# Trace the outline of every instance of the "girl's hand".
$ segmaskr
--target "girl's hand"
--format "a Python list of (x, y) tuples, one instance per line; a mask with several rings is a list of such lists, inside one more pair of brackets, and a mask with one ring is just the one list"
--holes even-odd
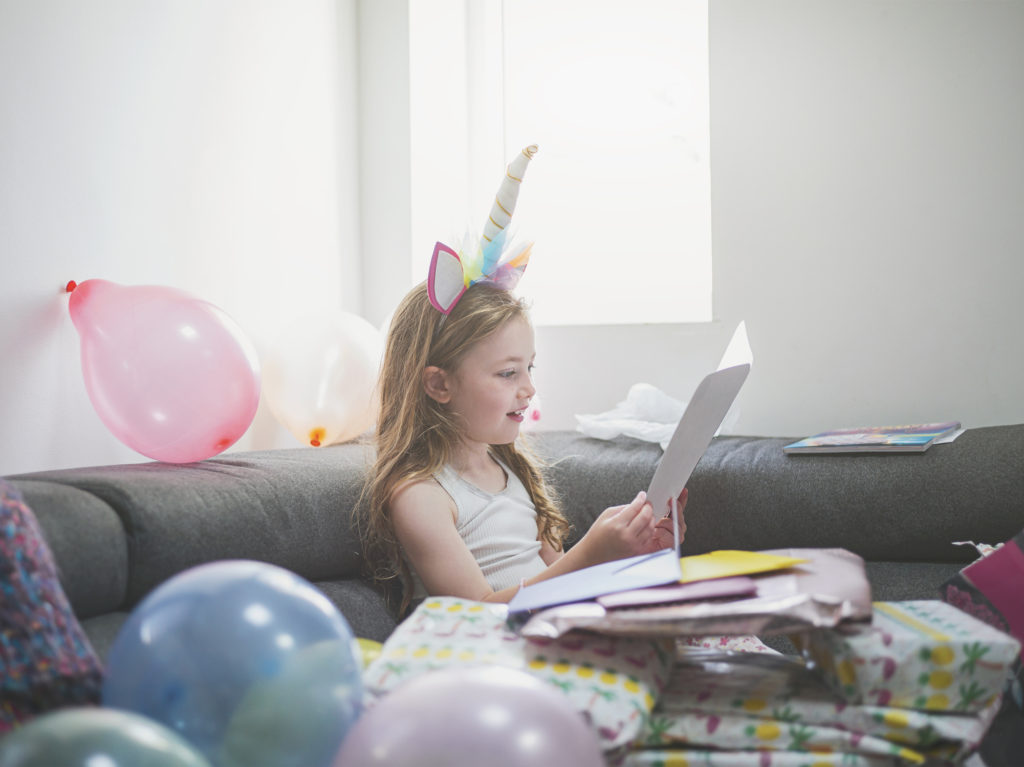
[[(673, 547), (675, 543), (673, 527), (673, 522), (670, 507), (661, 518), (657, 520), (653, 534), (646, 551), (652, 552)], [(677, 511), (679, 523), (679, 538), (680, 544), (684, 540), (687, 527), (685, 522), (684, 511), (689, 492), (684, 488), (677, 500)]]
[(586, 548), (588, 561), (593, 564), (619, 559), (646, 552), (655, 533), (655, 522), (652, 506), (647, 501), (645, 492), (641, 491), (629, 504), (607, 508), (594, 522), (579, 544)]

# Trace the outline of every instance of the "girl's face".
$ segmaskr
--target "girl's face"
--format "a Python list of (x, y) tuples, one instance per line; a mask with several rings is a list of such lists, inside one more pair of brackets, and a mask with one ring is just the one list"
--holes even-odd
[(448, 404), (450, 411), (459, 416), (464, 428), (464, 437), (467, 441), (492, 445), (512, 443), (518, 435), (524, 412), (536, 391), (532, 379), (532, 371), (535, 354), (534, 331), (526, 318), (519, 317), (508, 321), (497, 331), (471, 348), (451, 376), (451, 398)]

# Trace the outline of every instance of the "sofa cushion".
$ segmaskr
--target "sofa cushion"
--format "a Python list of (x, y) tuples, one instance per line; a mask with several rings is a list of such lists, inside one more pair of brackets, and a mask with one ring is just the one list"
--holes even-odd
[(115, 511), (101, 499), (83, 490), (58, 483), (25, 479), (16, 481), (16, 485), (26, 503), (32, 510), (59, 567), (61, 583), (79, 619), (91, 618), (121, 608), (125, 602), (128, 576), (127, 544), (123, 525)]
[(958, 571), (961, 565), (956, 563), (898, 562), (868, 562), (866, 566), (866, 572), (872, 587), (872, 598), (876, 601), (906, 601), (916, 599), (938, 598), (942, 584)]
[(382, 642), (390, 635), (397, 625), (396, 615), (388, 609), (382, 595), (372, 586), (365, 581), (358, 578), (336, 580), (318, 581), (313, 584), (319, 589), (335, 604), (345, 617), (357, 638), (366, 639)]
[(80, 620), (81, 625), (97, 655), (104, 664), (121, 628), (131, 614), (127, 611), (114, 611)]
[[(369, 584), (358, 578), (318, 581), (313, 584), (326, 595), (345, 617), (356, 637), (381, 642), (385, 640), (394, 629), (397, 623), (395, 616), (387, 607), (381, 595)], [(100, 660), (105, 660), (122, 626), (129, 617), (131, 612), (122, 610), (82, 619), (81, 624)]]
[(59, 581), (53, 557), (33, 513), (13, 486), (0, 478), (0, 703), (0, 732), (7, 731), (20, 722), (61, 706), (99, 703), (102, 667), (74, 614)]
[(185, 465), (151, 463), (50, 471), (18, 476), (17, 481), (44, 481), (81, 489), (107, 503), (120, 518), (127, 535), (129, 573), (125, 606), (129, 609), (167, 578), (193, 566), (220, 559), (253, 559), (285, 567), (312, 582), (359, 575), (361, 553), (351, 514), (362, 487), (362, 478), (368, 464), (367, 452), (356, 443), (329, 447), (243, 452)]

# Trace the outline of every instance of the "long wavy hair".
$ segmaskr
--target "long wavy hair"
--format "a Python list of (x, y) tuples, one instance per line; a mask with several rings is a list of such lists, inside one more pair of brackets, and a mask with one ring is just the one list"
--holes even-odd
[[(357, 509), (365, 563), (369, 573), (393, 601), (398, 583), (401, 587), (400, 615), (408, 609), (412, 594), (412, 577), (395, 534), (389, 511), (390, 501), (396, 490), (408, 483), (428, 479), (452, 460), (463, 431), (460, 424), (447, 408), (426, 395), (421, 374), (428, 365), (455, 372), (468, 350), (515, 318), (529, 319), (525, 304), (509, 292), (484, 285), (471, 286), (442, 323), (442, 315), (430, 304), (425, 282), (412, 289), (397, 308), (390, 324), (379, 381), (380, 411), (375, 435), (376, 457)], [(520, 437), (515, 443), (491, 446), (492, 452), (520, 478), (536, 507), (539, 539), (560, 550), (570, 529), (543, 477), (541, 462)]]

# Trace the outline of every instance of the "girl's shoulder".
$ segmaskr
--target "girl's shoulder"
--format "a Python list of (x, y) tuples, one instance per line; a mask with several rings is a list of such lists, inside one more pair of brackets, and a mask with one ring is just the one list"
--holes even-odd
[(389, 508), (392, 515), (416, 514), (448, 512), (454, 522), (457, 516), (457, 510), (453, 499), (435, 478), (429, 477), (410, 480), (398, 486), (392, 494), (389, 503)]

